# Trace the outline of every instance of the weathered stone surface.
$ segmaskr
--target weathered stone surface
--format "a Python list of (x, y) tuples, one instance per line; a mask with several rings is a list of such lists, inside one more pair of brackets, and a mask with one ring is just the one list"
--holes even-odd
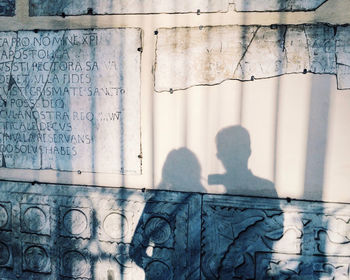
[(347, 25), (347, 27), (337, 27), (336, 44), (337, 66), (337, 73), (338, 89), (350, 89), (350, 29)]
[(232, 196), (191, 194), (161, 191), (144, 192), (136, 190), (98, 188), (94, 187), (35, 185), (23, 183), (2, 182), (0, 197), (0, 279), (38, 279), (42, 280), (85, 279), (105, 280), (110, 279), (140, 280), (145, 279), (318, 279), (349, 279), (350, 234), (350, 204), (325, 203)]
[(0, 16), (14, 16), (15, 14), (15, 0), (0, 0)]
[(147, 279), (199, 279), (200, 269), (200, 211), (201, 200), (199, 195), (165, 192), (144, 192), (135, 190), (107, 189), (68, 186), (28, 185), (24, 183), (1, 183), (0, 204), (1, 208), (0, 241), (0, 279), (38, 279), (42, 280), (91, 279), (99, 280), (114, 279), (136, 280)]
[(157, 91), (165, 91), (171, 88), (175, 90), (187, 88), (194, 85), (202, 85), (219, 83), (231, 76), (235, 71), (237, 66), (255, 34), (258, 28), (256, 27), (225, 26), (221, 27), (187, 28), (160, 29), (158, 34), (156, 60), (155, 87)]
[(336, 74), (336, 67), (335, 44), (335, 30), (333, 27), (325, 25), (305, 25), (305, 33), (307, 38), (307, 42), (309, 53), (310, 68), (306, 68), (310, 71), (314, 73), (325, 74)]
[(339, 207), (320, 203), (298, 202), (293, 201), (289, 203), (281, 200), (252, 199), (233, 197), (205, 196), (203, 205), (202, 242), (202, 279), (295, 279), (320, 279), (326, 276), (333, 279), (349, 279), (348, 258), (350, 253), (349, 224), (350, 216), (349, 207)]
[(77, 170), (95, 172), (140, 173), (140, 167), (140, 98), (140, 53), (137, 49), (141, 46), (141, 38), (140, 29), (124, 29), (45, 31), (33, 32), (29, 31), (7, 32), (0, 32), (1, 45), (0, 81), (2, 85), (0, 91), (0, 148), (2, 166), (10, 168), (52, 169), (72, 171)]
[(257, 280), (270, 279), (286, 279), (294, 277), (298, 279), (349, 279), (349, 257), (311, 256), (289, 255), (287, 254), (277, 254), (257, 253), (256, 260), (256, 270), (255, 272)]
[(232, 77), (234, 78), (242, 80), (249, 80), (253, 77), (258, 78), (274, 77), (282, 74), (302, 72), (304, 69), (308, 69), (309, 64), (308, 57), (308, 52), (304, 30), (300, 27), (296, 27), (288, 28), (284, 26), (277, 26), (276, 28), (264, 27), (259, 27), (243, 58), (238, 65), (237, 69)]
[(235, 7), (236, 11), (244, 12), (259, 11), (267, 12), (268, 11), (310, 11), (316, 9), (328, 0), (311, 0), (307, 1), (301, 0), (263, 0), (265, 1), (258, 0), (233, 0)]
[(315, 25), (305, 25), (247, 26), (228, 26), (189, 28), (159, 29), (158, 36), (155, 69), (155, 90), (159, 92), (184, 89), (198, 85), (214, 85), (229, 79), (233, 79), (245, 81), (263, 78), (268, 78), (293, 73), (338, 74), (338, 89), (349, 89), (350, 83), (347, 78), (349, 70), (350, 61), (347, 44), (349, 40), (350, 29), (346, 27), (340, 27), (321, 24)]
[(30, 0), (30, 16), (55, 15), (72, 15), (95, 14), (143, 14), (166, 13), (191, 13), (199, 11), (202, 12), (223, 12), (228, 10), (228, 0), (195, 0), (191, 1), (181, 0), (176, 1), (168, 0), (138, 0), (134, 1), (120, 0), (114, 1), (116, 0), (85, 0), (78, 2), (66, 0), (59, 0), (53, 6), (51, 2), (44, 0)]

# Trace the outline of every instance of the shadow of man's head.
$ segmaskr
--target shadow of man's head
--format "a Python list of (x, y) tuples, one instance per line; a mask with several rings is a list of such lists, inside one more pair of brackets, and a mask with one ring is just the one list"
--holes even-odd
[(248, 168), (248, 161), (252, 153), (249, 132), (243, 127), (238, 125), (236, 126), (230, 126), (219, 131), (216, 137), (217, 157), (222, 163), (226, 170), (226, 174), (213, 174), (208, 176), (208, 184), (220, 184), (225, 186), (227, 192), (235, 194), (247, 195), (276, 197), (277, 195), (274, 186), (272, 182), (254, 175)]
[(248, 131), (244, 128), (240, 126), (233, 126), (222, 129), (216, 136), (217, 155), (218, 159), (222, 162), (226, 170), (231, 172), (238, 169), (247, 169), (248, 161), (251, 154), (250, 139)]

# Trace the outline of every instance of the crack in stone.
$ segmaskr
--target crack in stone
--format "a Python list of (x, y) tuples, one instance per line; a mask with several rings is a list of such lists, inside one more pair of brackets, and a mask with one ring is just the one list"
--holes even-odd
[[(168, 69), (158, 67), (159, 52), (162, 58), (168, 51), (167, 47), (159, 48), (158, 39), (157, 43), (155, 61), (154, 87), (156, 92), (167, 92), (169, 87), (171, 91), (184, 90), (197, 86), (215, 86), (229, 80), (246, 81), (250, 81), (252, 76), (256, 80), (277, 77), (283, 75), (303, 73), (324, 74), (336, 75), (338, 82), (338, 88), (347, 90), (347, 86), (343, 86), (348, 78), (345, 69), (338, 69), (338, 65), (350, 66), (346, 63), (340, 63), (338, 53), (342, 54), (342, 60), (347, 60), (346, 51), (338, 45), (344, 45), (346, 40), (348, 29), (338, 30), (338, 26), (332, 26), (325, 24), (316, 24), (312, 25), (304, 24), (302, 25), (281, 25), (277, 26), (279, 35), (283, 37), (279, 40), (271, 41), (278, 33), (273, 32), (267, 37), (262, 36), (257, 35), (261, 27), (267, 28), (267, 26), (258, 26), (249, 42), (240, 57), (232, 74), (222, 72), (219, 76), (204, 82), (200, 80), (200, 72), (193, 74), (193, 79), (189, 81), (179, 78), (174, 82), (170, 79), (168, 74), (160, 74), (161, 71)], [(266, 45), (265, 53), (270, 54), (267, 50), (272, 48), (277, 43), (279, 48), (273, 52), (270, 60), (266, 58), (257, 61), (253, 59), (260, 47), (264, 45), (264, 40)], [(269, 67), (267, 63), (271, 63), (272, 58), (276, 63), (276, 69)], [(232, 56), (236, 55), (234, 47), (232, 45)], [(247, 61), (248, 66), (244, 68), (243, 61)], [(259, 42), (251, 46), (257, 40), (257, 36), (259, 36)], [(241, 32), (243, 32), (247, 26), (242, 26)], [(180, 65), (175, 60), (177, 69)], [(212, 59), (223, 59), (218, 56)], [(226, 64), (224, 60), (219, 63)], [(254, 74), (254, 68), (258, 72)], [(228, 32), (231, 28), (227, 26)], [(235, 28), (231, 30), (238, 32)], [(168, 30), (166, 35), (170, 36)], [(218, 50), (221, 45), (222, 44), (218, 44)], [(192, 45), (195, 49), (196, 44)], [(340, 81), (338, 76), (341, 75)]]
[(336, 63), (338, 67), (338, 65), (349, 67), (350, 67), (350, 64), (338, 63), (339, 62)]
[(253, 35), (243, 54), (242, 55), (242, 56), (239, 61), (233, 73), (233, 75), (234, 77), (236, 73), (238, 68), (240, 67), (242, 69), (242, 73), (244, 73), (241, 63), (244, 59), (246, 54), (247, 53), (250, 46), (254, 40), (258, 31), (259, 31), (260, 27), (261, 26), (258, 26), (253, 34)]

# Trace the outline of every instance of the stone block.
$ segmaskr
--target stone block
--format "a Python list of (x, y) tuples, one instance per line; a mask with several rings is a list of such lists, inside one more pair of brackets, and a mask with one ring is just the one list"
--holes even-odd
[(155, 88), (157, 92), (181, 90), (196, 86), (203, 86), (219, 84), (226, 80), (252, 81), (256, 79), (262, 79), (274, 77), (286, 74), (298, 73), (333, 74), (337, 75), (339, 89), (346, 89), (350, 87), (348, 76), (350, 61), (348, 42), (350, 37), (350, 28), (343, 26), (331, 26), (323, 24), (316, 24), (312, 25), (284, 25), (262, 26), (221, 26), (211, 27), (158, 29), (155, 68)]
[(51, 219), (50, 214), (50, 205), (34, 204), (21, 204), (21, 228), (22, 232), (39, 234), (40, 235), (50, 235), (50, 223)]
[(257, 0), (233, 0), (235, 6), (235, 10), (241, 12), (252, 12), (256, 11), (260, 12), (277, 11), (311, 11), (316, 9), (328, 0), (311, 0), (307, 1), (299, 0), (263, 0), (265, 1)]
[(349, 279), (349, 258), (344, 257), (304, 256), (301, 261), (300, 255), (276, 254), (257, 253), (256, 260), (257, 265), (256, 270), (257, 280), (270, 279), (278, 278), (279, 279), (286, 279), (295, 277), (298, 279)]
[[(6, 201), (6, 210), (11, 203), (12, 213), (12, 231), (0, 230), (0, 279), (37, 279), (41, 280), (94, 279), (98, 280), (115, 279), (135, 280), (148, 279), (295, 279), (349, 279), (350, 233), (350, 204), (342, 204), (221, 195), (206, 195), (161, 191), (149, 191), (73, 186), (52, 186), (48, 185), (1, 182), (0, 201)], [(21, 226), (26, 219), (20, 218), (31, 209), (41, 209), (45, 213), (50, 211), (50, 235), (42, 233), (44, 226)], [(47, 225), (36, 221), (35, 225)], [(29, 217), (36, 217), (33, 213)]]
[(321, 278), (326, 276), (335, 279), (348, 279), (350, 275), (348, 269), (348, 258), (350, 251), (349, 227), (350, 215), (350, 206), (339, 207), (335, 204), (328, 204), (296, 201), (286, 202), (288, 201), (261, 198), (257, 199), (208, 195), (204, 197), (203, 205), (202, 242), (202, 279), (291, 279), (295, 277), (302, 279), (314, 279), (316, 275)]
[(13, 267), (13, 247), (11, 235), (5, 233), (1, 233), (0, 231), (0, 268), (5, 268), (12, 269)]
[(337, 80), (339, 89), (350, 89), (350, 29), (348, 26), (344, 27), (344, 26), (337, 27), (336, 42), (337, 67)]
[(35, 185), (28, 185), (24, 183), (2, 183), (0, 197), (1, 204), (8, 209), (11, 204), (13, 225), (10, 231), (0, 230), (0, 279), (37, 279), (41, 280), (72, 279), (94, 279), (98, 280), (115, 279), (135, 280), (146, 279), (164, 279), (169, 276), (173, 279), (199, 279), (200, 267), (200, 210), (200, 195), (166, 192), (144, 192), (136, 190), (116, 189), (104, 189), (92, 187)]
[(11, 203), (7, 202), (1, 202), (0, 200), (0, 231), (11, 231), (11, 230), (12, 222), (11, 224), (12, 216), (12, 207)]
[(141, 30), (132, 28), (124, 29), (77, 30), (57, 31), (21, 31), (0, 33), (0, 48), (1, 54), (0, 81), (2, 85), (0, 91), (0, 116), (1, 166), (9, 168), (50, 169), (73, 171), (128, 173), (140, 173), (140, 97), (140, 62)]
[(72, 247), (66, 248), (64, 247), (60, 249), (60, 276), (76, 279), (91, 279), (91, 262), (90, 253), (86, 250), (81, 250), (74, 248), (70, 248)]
[(14, 16), (15, 14), (15, 0), (0, 0), (0, 16)]
[(90, 226), (92, 224), (91, 213), (91, 208), (63, 207), (61, 205), (60, 210), (60, 235), (64, 237), (85, 238), (90, 238), (91, 233)]
[(226, 79), (232, 77), (238, 65), (255, 35), (257, 31), (258, 27), (238, 26), (221, 26), (220, 27), (186, 28), (159, 29), (157, 39), (155, 78), (155, 87), (156, 91), (165, 91), (183, 89), (196, 85), (210, 85), (219, 83)]
[(181, 0), (176, 1), (168, 0), (138, 0), (134, 1), (116, 0), (84, 0), (77, 2), (66, 0), (59, 0), (54, 5), (50, 2), (45, 0), (30, 0), (30, 16), (66, 15), (105, 14), (147, 14), (170, 13), (176, 13), (217, 12), (226, 12), (228, 9), (228, 0), (195, 0), (191, 1)]
[(24, 243), (22, 246), (22, 257), (23, 255), (22, 263), (22, 267), (23, 271), (26, 271), (38, 273), (50, 273), (51, 271), (51, 263), (50, 248), (46, 245), (40, 244), (36, 244)]

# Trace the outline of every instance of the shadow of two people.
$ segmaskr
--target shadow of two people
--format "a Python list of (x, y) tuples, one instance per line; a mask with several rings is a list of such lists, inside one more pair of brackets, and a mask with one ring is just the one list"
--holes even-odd
[[(251, 155), (250, 140), (249, 134), (247, 130), (241, 126), (232, 126), (223, 129), (216, 135), (217, 157), (222, 163), (226, 170), (226, 174), (214, 174), (208, 176), (208, 184), (224, 185), (227, 193), (234, 194), (242, 194), (250, 196), (259, 196), (278, 197), (272, 182), (255, 176), (248, 168), (248, 160)], [(177, 207), (173, 207), (167, 215), (169, 217), (175, 217), (184, 210), (182, 208), (193, 195), (193, 192), (202, 193), (207, 193), (201, 182), (201, 167), (197, 158), (193, 152), (186, 148), (180, 148), (169, 153), (164, 164), (162, 171), (162, 179), (158, 187), (159, 190), (165, 190), (188, 189), (191, 193), (187, 194), (181, 203)], [(145, 279), (181, 279), (188, 272), (183, 271), (183, 275), (169, 276), (170, 271), (165, 265), (157, 261), (157, 266), (151, 269), (150, 268), (155, 256), (148, 251), (150, 245), (154, 247), (154, 240), (159, 239), (160, 235), (168, 228), (171, 221), (167, 222), (159, 217), (157, 225), (153, 226), (151, 231), (146, 229), (150, 213), (157, 211), (155, 208), (155, 201), (160, 200), (156, 191), (147, 202), (144, 209), (135, 231), (130, 254), (131, 259), (140, 267), (144, 269), (145, 273)], [(199, 279), (199, 273), (197, 273), (197, 278), (192, 279)]]

